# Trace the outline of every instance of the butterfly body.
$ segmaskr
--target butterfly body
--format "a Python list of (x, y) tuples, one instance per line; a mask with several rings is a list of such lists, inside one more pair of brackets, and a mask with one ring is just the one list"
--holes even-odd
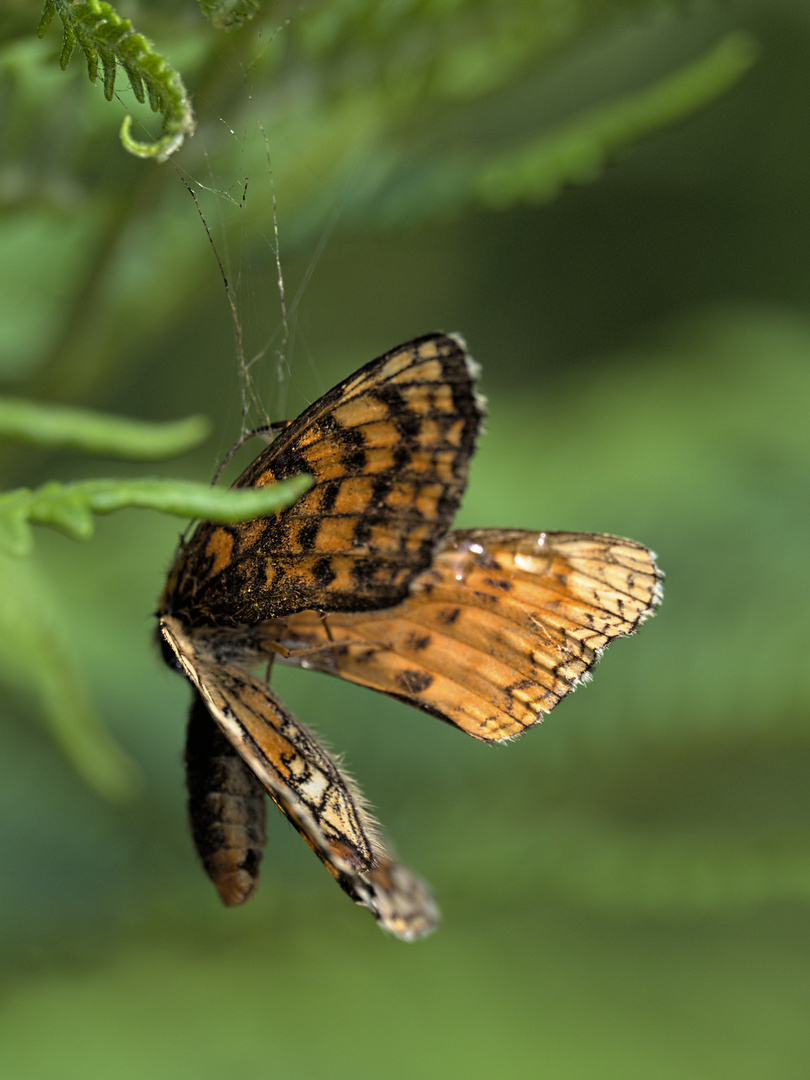
[[(384, 928), (409, 941), (434, 927), (438, 914), (426, 886), (391, 857), (354, 784), (309, 731), (294, 718), (252, 668), (276, 660), (322, 671), (380, 691), (433, 714), (486, 742), (509, 739), (533, 725), (585, 677), (611, 638), (632, 633), (660, 602), (662, 577), (649, 550), (634, 542), (600, 534), (544, 533), (497, 529), (449, 531), (462, 496), (484, 409), (474, 385), (477, 370), (459, 337), (434, 333), (399, 347), (360, 369), (304, 411), (244, 472), (234, 486), (264, 486), (306, 471), (314, 486), (291, 507), (273, 516), (231, 526), (203, 522), (180, 549), (157, 612), (172, 657), (196, 689), (191, 729), (204, 723), (206, 711), (239, 758), (209, 772), (234, 788), (236, 801), (208, 799), (193, 775), (189, 781), (198, 816), (219, 805), (238, 817), (256, 779), (355, 901), (370, 908)], [(255, 886), (259, 825), (246, 809), (246, 822), (194, 825), (198, 849), (226, 904), (247, 898)], [(219, 835), (226, 842), (221, 852), (210, 851)], [(200, 769), (199, 756), (187, 750), (187, 759)]]
[(265, 844), (266, 792), (252, 771), (247, 768), (231, 742), (213, 722), (202, 697), (195, 693), (188, 725), (185, 756), (189, 801), (189, 814), (195, 846), (206, 871), (214, 882), (223, 901), (228, 906), (235, 906), (245, 902), (257, 887), (259, 870)]

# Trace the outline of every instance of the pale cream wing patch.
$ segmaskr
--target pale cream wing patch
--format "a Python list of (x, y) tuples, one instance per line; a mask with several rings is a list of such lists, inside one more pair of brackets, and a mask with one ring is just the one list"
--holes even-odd
[(392, 861), (359, 792), (310, 732), (283, 706), (266, 684), (235, 662), (224, 661), (217, 628), (188, 631), (175, 617), (165, 616), (159, 625), (185, 673), (201, 695), (209, 713), (276, 804), (355, 902), (369, 908), (384, 928), (404, 940), (415, 940), (434, 929), (438, 921), (438, 910), (426, 886), (406, 868)]
[(650, 550), (632, 541), (602, 534), (483, 529), (451, 532), (437, 552), (431, 567), (416, 578), (407, 599), (393, 608), (363, 614), (303, 612), (262, 626), (264, 635), (282, 645), (286, 662), (326, 672), (394, 696), (448, 721), (482, 741), (496, 741), (514, 737), (538, 721), (589, 674), (604, 648), (616, 637), (632, 634), (661, 602), (663, 577)]

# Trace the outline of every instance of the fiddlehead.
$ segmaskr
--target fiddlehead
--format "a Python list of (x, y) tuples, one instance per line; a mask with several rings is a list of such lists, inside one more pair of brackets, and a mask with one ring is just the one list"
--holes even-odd
[(120, 17), (111, 5), (101, 0), (46, 0), (37, 35), (43, 37), (57, 11), (63, 24), (63, 44), (60, 56), (61, 68), (65, 69), (77, 45), (85, 55), (90, 79), (95, 83), (101, 66), (105, 97), (109, 100), (113, 97), (117, 67), (123, 68), (138, 101), (144, 103), (148, 97), (150, 109), (163, 115), (163, 137), (153, 144), (136, 141), (130, 133), (132, 117), (126, 116), (121, 126), (120, 137), (126, 149), (137, 156), (165, 161), (195, 129), (195, 120), (185, 87), (179, 75), (142, 34), (133, 30), (130, 20)]

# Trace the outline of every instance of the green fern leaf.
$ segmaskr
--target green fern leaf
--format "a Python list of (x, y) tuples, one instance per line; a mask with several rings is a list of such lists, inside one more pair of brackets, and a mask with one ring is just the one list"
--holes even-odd
[(556, 132), (545, 135), (485, 164), (475, 183), (475, 194), (484, 205), (500, 209), (522, 202), (550, 202), (565, 184), (590, 182), (600, 175), (607, 162), (620, 150), (655, 132), (663, 130), (704, 108), (728, 91), (750, 68), (757, 56), (757, 46), (750, 36), (739, 33), (729, 35), (695, 61), (644, 89), (603, 105), (575, 119)]
[(198, 0), (199, 5), (202, 12), (216, 29), (228, 29), (238, 26), (251, 19), (258, 12), (260, 5), (259, 0)]
[(186, 452), (201, 443), (208, 436), (209, 424), (203, 416), (193, 416), (181, 421), (154, 423), (91, 410), (56, 405), (35, 403), (22, 399), (0, 397), (0, 438), (8, 438), (39, 446), (65, 448), (131, 460), (160, 460)]
[(195, 121), (186, 90), (178, 74), (143, 35), (133, 30), (130, 20), (120, 17), (110, 5), (102, 0), (47, 0), (38, 27), (38, 36), (43, 37), (57, 11), (63, 24), (63, 42), (60, 58), (61, 68), (66, 67), (78, 43), (85, 57), (90, 80), (96, 82), (101, 65), (105, 98), (110, 101), (114, 95), (117, 67), (123, 68), (138, 101), (143, 103), (148, 95), (150, 109), (163, 115), (163, 137), (152, 144), (136, 141), (130, 134), (132, 117), (126, 116), (121, 126), (120, 137), (125, 148), (137, 156), (164, 161), (181, 146), (186, 136), (193, 134)]
[(113, 480), (90, 480), (64, 484), (50, 481), (34, 491), (22, 488), (0, 495), (0, 549), (19, 558), (29, 555), (33, 546), (32, 524), (48, 525), (77, 540), (87, 540), (93, 535), (95, 524), (94, 515), (110, 513), (125, 508), (147, 508), (183, 517), (203, 519), (225, 524), (254, 518), (277, 512), (292, 503), (311, 486), (311, 477), (302, 475), (269, 487), (223, 490), (199, 483), (159, 479)]

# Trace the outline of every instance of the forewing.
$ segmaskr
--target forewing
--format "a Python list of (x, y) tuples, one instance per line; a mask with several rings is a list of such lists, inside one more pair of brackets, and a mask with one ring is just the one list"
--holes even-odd
[(291, 423), (240, 477), (235, 486), (265, 486), (304, 472), (313, 475), (315, 485), (290, 508), (277, 515), (227, 527), (203, 522), (181, 550), (166, 587), (159, 613), (177, 613), (189, 624), (243, 625), (308, 609), (357, 611), (394, 606), (406, 596), (411, 579), (430, 564), (434, 549), (449, 528), (461, 499), (482, 416), (481, 400), (474, 391), (475, 367), (459, 337), (434, 333), (401, 346), (360, 369), (321, 398)]
[(651, 551), (632, 541), (602, 534), (537, 533), (514, 530), (471, 530), (450, 533), (431, 566), (414, 580), (409, 596), (393, 609), (355, 614), (304, 612), (262, 629), (284, 649), (287, 662), (323, 671), (391, 695), (450, 722), (479, 739), (493, 741), (514, 737), (535, 723), (588, 676), (603, 649), (614, 637), (632, 634), (656, 608), (662, 596), (662, 577)]
[(289, 713), (266, 685), (237, 664), (226, 662), (217, 646), (217, 630), (187, 631), (175, 617), (161, 619), (161, 630), (214, 721), (266, 791), (355, 902), (369, 908), (384, 928), (404, 940), (415, 940), (435, 928), (439, 915), (428, 889), (410, 871), (391, 860), (358, 791), (312, 734)]

